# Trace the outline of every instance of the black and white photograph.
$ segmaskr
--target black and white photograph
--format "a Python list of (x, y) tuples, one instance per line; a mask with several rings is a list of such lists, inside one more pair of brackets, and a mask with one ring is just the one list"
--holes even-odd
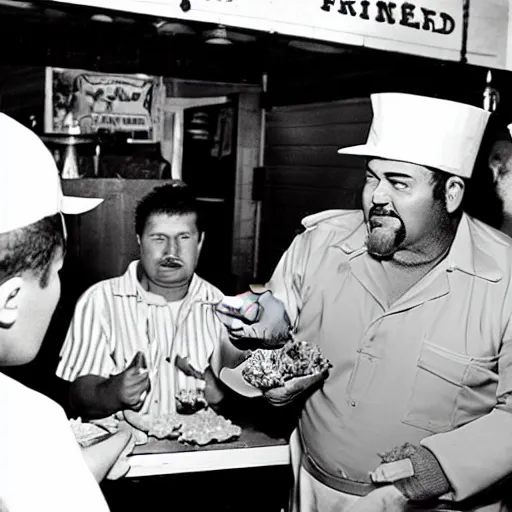
[(512, 512), (512, 0), (0, 0), (0, 305), (0, 512)]

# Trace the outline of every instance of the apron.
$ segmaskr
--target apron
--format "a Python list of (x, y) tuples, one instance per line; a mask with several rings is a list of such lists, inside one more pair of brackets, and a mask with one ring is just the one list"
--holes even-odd
[[(289, 503), (288, 512), (347, 512), (349, 508), (361, 498), (360, 496), (340, 491), (326, 485), (317, 479), (308, 472), (305, 466), (305, 455), (297, 427), (291, 435), (289, 444), (290, 448), (290, 457), (294, 480)], [(512, 508), (508, 508), (504, 502), (497, 502), (471, 508), (465, 508), (464, 512), (471, 510), (481, 512), (509, 512)], [(412, 511), (462, 512), (448, 506), (439, 506), (429, 509), (409, 505), (403, 510)]]
[(290, 452), (291, 462), (294, 479), (294, 483), (290, 497), (289, 512), (346, 512), (350, 506), (360, 499), (359, 496), (352, 495), (340, 492), (325, 485), (313, 477), (304, 467), (304, 455), (298, 433), (296, 428), (290, 437)]

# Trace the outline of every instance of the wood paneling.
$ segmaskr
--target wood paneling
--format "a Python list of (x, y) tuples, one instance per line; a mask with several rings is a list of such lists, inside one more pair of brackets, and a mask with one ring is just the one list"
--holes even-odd
[(303, 145), (305, 141), (312, 146), (330, 146), (338, 148), (340, 144), (340, 138), (346, 144), (356, 144), (367, 135), (369, 123), (369, 120), (362, 122), (356, 122), (348, 124), (340, 124), (338, 119), (338, 122), (332, 125), (332, 129), (326, 129), (327, 125), (287, 126), (284, 124), (273, 124), (267, 128), (267, 137), (272, 140), (274, 147)]
[(269, 113), (267, 126), (265, 156), (265, 176), (263, 190), (260, 250), (259, 281), (268, 280), (277, 262), (296, 234), (302, 231), (300, 221), (304, 216), (328, 209), (351, 209), (360, 207), (360, 192), (364, 179), (364, 158), (337, 154), (338, 147), (365, 143), (371, 119), (371, 110), (369, 97), (325, 104), (316, 104), (275, 108)]
[[(343, 166), (333, 167), (311, 166), (306, 167), (292, 166), (283, 166), (271, 167), (269, 166), (265, 168), (265, 182), (267, 188), (291, 187), (297, 189), (306, 189), (309, 191), (324, 189), (328, 190), (334, 187), (339, 187), (341, 182), (344, 188), (352, 190), (359, 190), (363, 183), (363, 176), (360, 166)], [(312, 187), (312, 181), (316, 182)]]
[(315, 126), (340, 125), (344, 126), (355, 123), (365, 123), (371, 121), (371, 111), (368, 98), (346, 100), (329, 103), (314, 103), (306, 105), (283, 107), (276, 108), (272, 110), (269, 116), (268, 123), (269, 128), (276, 125), (281, 125), (288, 128), (302, 126)]
[[(302, 166), (304, 165), (335, 168), (340, 167), (362, 167), (363, 158), (356, 156), (339, 155), (336, 151), (340, 148), (340, 144), (330, 146), (310, 145), (282, 146), (272, 146), (267, 148), (266, 157), (267, 164), (273, 166)], [(347, 146), (352, 144), (351, 143), (341, 145)]]
[(84, 179), (77, 180), (62, 180), (63, 194), (84, 197), (99, 197), (104, 199), (102, 204), (90, 212), (79, 216), (67, 217), (70, 236), (68, 246), (69, 265), (73, 264), (81, 273), (83, 286), (89, 286), (98, 281), (120, 275), (124, 272), (129, 262), (138, 257), (138, 246), (134, 226), (134, 213), (137, 202), (154, 187), (167, 182), (163, 180)]

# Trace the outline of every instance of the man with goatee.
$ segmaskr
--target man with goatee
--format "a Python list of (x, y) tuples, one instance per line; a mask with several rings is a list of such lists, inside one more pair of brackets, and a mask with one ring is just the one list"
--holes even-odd
[(416, 508), (456, 510), (499, 510), (502, 497), (498, 484), (512, 472), (512, 248), (510, 238), (461, 211), (466, 182), (471, 176), (489, 114), (476, 107), (438, 99), (402, 94), (386, 93), (371, 96), (374, 115), (367, 142), (360, 146), (340, 149), (339, 153), (366, 156), (366, 180), (362, 195), (363, 211), (330, 210), (304, 218), (305, 232), (297, 236), (280, 261), (264, 293), (252, 298), (260, 307), (259, 322), (251, 324), (221, 314), (233, 338), (247, 336), (266, 338), (267, 347), (291, 332), (295, 338), (317, 344), (333, 365), (328, 377), (319, 384), (298, 378), (267, 396), (274, 404), (283, 404), (301, 396), (304, 401), (298, 426), (290, 441), (295, 480), (292, 510), (359, 512)]

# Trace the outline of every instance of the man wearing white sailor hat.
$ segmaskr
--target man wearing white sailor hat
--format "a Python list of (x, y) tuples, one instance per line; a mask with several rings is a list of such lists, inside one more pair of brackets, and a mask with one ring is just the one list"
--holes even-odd
[[(5, 114), (0, 113), (0, 367), (29, 363), (37, 354), (60, 296), (59, 272), (65, 252), (66, 237), (62, 213), (82, 213), (97, 206), (101, 199), (63, 197), (57, 168), (51, 154), (36, 134)], [(0, 409), (2, 413), (0, 428), (0, 508), (15, 511), (43, 510), (62, 511), (107, 511), (108, 507), (96, 482), (112, 469), (121, 467), (115, 462), (122, 451), (130, 448), (131, 434), (122, 432), (81, 451), (62, 408), (53, 401), (0, 373)]]
[(265, 342), (269, 346), (289, 329), (295, 338), (315, 343), (334, 366), (324, 382), (309, 387), (302, 377), (264, 394), (273, 404), (283, 404), (301, 395), (304, 403), (299, 423), (289, 442), (295, 478), (293, 510), (302, 512), (403, 510), (412, 505), (430, 509), (475, 510), (499, 510), (503, 495), (496, 484), (512, 473), (512, 267), (512, 240), (498, 231), (464, 213), (461, 207), (466, 179), (470, 179), (489, 114), (479, 108), (450, 101), (398, 93), (372, 95), (373, 119), (366, 144), (340, 149), (340, 154), (366, 156), (366, 179), (362, 195), (363, 211), (329, 210), (304, 218), (305, 231), (298, 235), (282, 257), (261, 297), (259, 321), (249, 324), (220, 315), (234, 337), (250, 336), (263, 338), (280, 333)]

